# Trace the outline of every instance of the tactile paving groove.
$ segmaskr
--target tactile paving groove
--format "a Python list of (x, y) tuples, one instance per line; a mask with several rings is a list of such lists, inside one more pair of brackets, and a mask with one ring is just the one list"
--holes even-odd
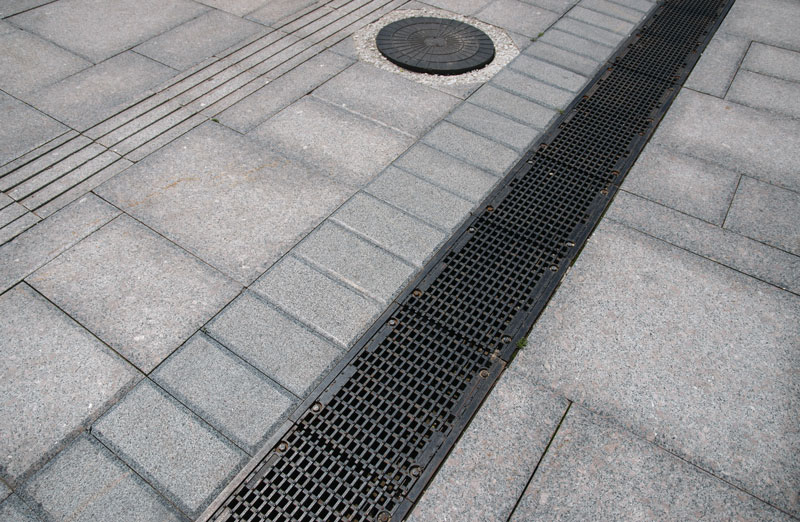
[(517, 341), (526, 334), (611, 200), (612, 196), (668, 107), (691, 66), (732, 4), (732, 0), (669, 0), (661, 4), (578, 97), (542, 140), (515, 165), (502, 183), (484, 203), (484, 208), (469, 219), (291, 418), (275, 447), (269, 449), (241, 483), (233, 483), (213, 508), (212, 519), (220, 522), (344, 520), (383, 521), (404, 519), (515, 351)]

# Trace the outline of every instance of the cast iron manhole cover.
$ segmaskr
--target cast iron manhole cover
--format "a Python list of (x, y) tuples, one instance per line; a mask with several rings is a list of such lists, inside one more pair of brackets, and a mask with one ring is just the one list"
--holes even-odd
[(376, 38), (377, 48), (387, 59), (399, 66), (417, 72), (444, 75), (455, 75), (481, 68), (494, 59), (495, 51), (493, 42), (484, 32), (470, 25), (456, 20), (428, 17), (413, 17), (394, 22), (381, 29)]

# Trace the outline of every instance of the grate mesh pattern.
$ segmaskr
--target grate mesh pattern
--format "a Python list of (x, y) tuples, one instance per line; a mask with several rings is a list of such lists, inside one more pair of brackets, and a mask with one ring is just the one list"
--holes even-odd
[(515, 350), (514, 342), (527, 331), (597, 221), (676, 92), (683, 70), (688, 68), (731, 2), (724, 0), (673, 0), (663, 4), (573, 104), (549, 134), (512, 169), (503, 184), (485, 201), (485, 208), (470, 219), (353, 350), (348, 360), (309, 399), (283, 437), (215, 513), (216, 521), (399, 520), (406, 514)]

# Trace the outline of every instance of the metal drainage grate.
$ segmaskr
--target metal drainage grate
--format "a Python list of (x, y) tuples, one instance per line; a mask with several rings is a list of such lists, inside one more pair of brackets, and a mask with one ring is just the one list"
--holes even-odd
[(471, 217), (294, 415), (276, 447), (272, 448), (215, 512), (215, 521), (401, 520), (408, 512), (516, 350), (515, 342), (525, 335), (612, 198), (614, 192), (676, 94), (679, 85), (731, 5), (733, 0), (670, 0), (662, 4), (573, 103), (540, 143), (525, 155), (486, 201), (484, 209)]
[(394, 22), (381, 29), (376, 38), (377, 48), (387, 59), (399, 66), (417, 72), (444, 75), (460, 74), (484, 67), (494, 58), (495, 50), (492, 40), (480, 29), (457, 20), (428, 17), (413, 17)]

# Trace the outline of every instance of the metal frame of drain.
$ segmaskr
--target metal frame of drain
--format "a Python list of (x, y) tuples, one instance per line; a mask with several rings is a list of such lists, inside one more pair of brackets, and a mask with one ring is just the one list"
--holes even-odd
[(373, 325), (274, 436), (271, 444), (245, 468), (206, 513), (219, 522), (314, 520), (401, 520), (407, 515), (517, 350), (516, 342), (527, 334), (603, 213), (734, 0), (667, 0), (658, 6), (535, 145), (515, 165), (501, 183)]

